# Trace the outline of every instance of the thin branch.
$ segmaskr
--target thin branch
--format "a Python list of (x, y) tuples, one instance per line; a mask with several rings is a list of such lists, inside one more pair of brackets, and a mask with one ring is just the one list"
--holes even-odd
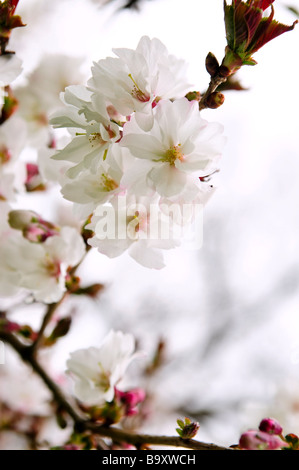
[(218, 87), (223, 83), (227, 81), (227, 77), (224, 77), (220, 75), (215, 75), (217, 76), (212, 77), (208, 88), (204, 94), (199, 102), (199, 110), (201, 111), (202, 109), (209, 108), (207, 101), (211, 94), (215, 92)]
[(32, 355), (36, 355), (37, 349), (41, 346), (44, 339), (44, 335), (45, 331), (53, 316), (58, 307), (59, 307), (64, 300), (68, 294), (67, 290), (62, 297), (58, 302), (50, 304), (46, 313), (43, 319), (43, 321), (39, 331), (36, 339), (32, 345), (30, 346), (32, 354)]
[(213, 444), (200, 442), (193, 439), (183, 439), (177, 436), (172, 436), (152, 435), (131, 433), (118, 428), (110, 427), (98, 426), (92, 423), (85, 422), (84, 426), (86, 430), (89, 430), (93, 433), (112, 438), (115, 441), (121, 443), (125, 442), (134, 445), (138, 447), (142, 445), (150, 445), (165, 446), (186, 448), (196, 450), (231, 450), (231, 449)]

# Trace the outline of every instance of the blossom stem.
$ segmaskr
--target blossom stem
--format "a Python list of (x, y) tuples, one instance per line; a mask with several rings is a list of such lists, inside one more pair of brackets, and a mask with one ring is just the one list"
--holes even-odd
[(12, 333), (0, 331), (0, 339), (10, 345), (19, 355), (25, 363), (29, 364), (37, 375), (41, 378), (52, 394), (54, 399), (59, 406), (66, 411), (73, 421), (75, 430), (80, 433), (88, 431), (101, 436), (111, 438), (114, 442), (131, 444), (139, 448), (146, 445), (167, 446), (185, 448), (196, 450), (233, 450), (230, 448), (202, 442), (191, 439), (183, 439), (177, 436), (163, 436), (131, 433), (115, 427), (110, 427), (99, 425), (82, 417), (64, 394), (57, 384), (51, 378), (37, 360), (31, 346), (26, 346)]
[(209, 107), (207, 103), (209, 96), (216, 91), (216, 90), (222, 83), (226, 82), (227, 78), (218, 74), (213, 77), (212, 77), (208, 88), (204, 94), (199, 102), (199, 109), (200, 111), (204, 109)]
[(38, 348), (41, 346), (44, 339), (44, 335), (45, 331), (53, 316), (58, 307), (59, 307), (64, 300), (68, 294), (67, 290), (62, 297), (58, 302), (50, 304), (44, 317), (39, 331), (36, 339), (30, 347), (31, 349), (32, 354), (35, 355)]

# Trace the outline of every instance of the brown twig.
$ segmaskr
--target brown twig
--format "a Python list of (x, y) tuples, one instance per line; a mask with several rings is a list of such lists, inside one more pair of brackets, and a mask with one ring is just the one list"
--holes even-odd
[(222, 76), (218, 74), (213, 77), (212, 77), (208, 88), (204, 94), (199, 102), (199, 109), (200, 111), (204, 109), (209, 107), (207, 103), (208, 99), (217, 89), (221, 84), (227, 81), (227, 77)]
[(112, 438), (115, 441), (121, 443), (128, 443), (138, 447), (142, 445), (148, 445), (165, 446), (185, 448), (196, 450), (231, 450), (231, 449), (213, 444), (200, 442), (193, 439), (183, 439), (177, 436), (172, 436), (152, 435), (131, 433), (114, 427), (109, 427), (99, 426), (86, 422), (84, 425), (85, 429), (90, 431), (93, 433)]
[(57, 309), (65, 299), (68, 294), (67, 290), (59, 301), (55, 303), (49, 304), (47, 311), (43, 319), (42, 324), (38, 333), (36, 339), (31, 346), (30, 345), (32, 355), (35, 355), (39, 347), (41, 346), (44, 339), (44, 333), (54, 314)]

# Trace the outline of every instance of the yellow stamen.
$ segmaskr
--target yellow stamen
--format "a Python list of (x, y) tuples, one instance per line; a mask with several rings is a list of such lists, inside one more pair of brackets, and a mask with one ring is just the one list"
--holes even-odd
[(118, 185), (114, 180), (103, 173), (101, 176), (101, 184), (103, 189), (108, 192), (112, 191), (118, 188)]
[(176, 145), (178, 146), (174, 146), (167, 150), (164, 156), (160, 161), (167, 162), (171, 165), (174, 165), (176, 160), (179, 159), (177, 160), (183, 161), (184, 157), (184, 155), (181, 150), (180, 148), (181, 144)]
[(133, 97), (142, 102), (147, 102), (150, 100), (150, 96), (142, 91), (139, 87), (134, 79), (131, 74), (128, 74), (129, 77), (132, 81), (134, 85), (132, 90), (131, 93)]

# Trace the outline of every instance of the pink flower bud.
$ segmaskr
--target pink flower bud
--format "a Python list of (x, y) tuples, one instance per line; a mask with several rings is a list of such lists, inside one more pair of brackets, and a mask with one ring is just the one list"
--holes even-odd
[(39, 242), (43, 241), (48, 237), (44, 230), (34, 224), (27, 226), (23, 233), (26, 239), (27, 238), (29, 241), (34, 242)]
[(135, 406), (145, 400), (145, 392), (143, 389), (139, 388), (136, 389), (134, 389), (128, 392), (126, 392), (126, 398), (125, 396), (126, 403), (132, 407), (136, 407)]
[(279, 436), (265, 432), (257, 430), (249, 430), (242, 434), (239, 441), (239, 447), (244, 450), (273, 450), (281, 448), (286, 446), (286, 444)]
[(137, 413), (138, 411), (136, 407), (138, 404), (144, 401), (146, 395), (144, 390), (140, 388), (136, 388), (131, 390), (127, 392), (123, 392), (119, 390), (115, 389), (115, 396), (116, 400), (120, 401), (122, 405), (126, 406), (125, 407), (125, 415), (127, 416), (131, 416)]
[(27, 174), (25, 183), (26, 189), (29, 193), (30, 192), (38, 190), (44, 190), (45, 188), (41, 175), (40, 176), (38, 165), (37, 165), (33, 163), (28, 163), (26, 164), (26, 168)]
[(74, 444), (68, 444), (64, 445), (62, 449), (65, 450), (72, 450), (70, 451), (77, 450), (81, 450), (79, 446)]
[(266, 418), (261, 421), (259, 426), (259, 430), (267, 433), (272, 434), (278, 435), (282, 433), (283, 429), (279, 422), (276, 420), (272, 418)]
[(42, 219), (39, 215), (32, 211), (24, 210), (15, 210), (9, 212), (9, 216), (8, 221), (11, 227), (18, 230), (22, 231), (24, 238), (28, 239), (30, 242), (37, 243), (43, 242), (51, 236), (57, 235), (59, 232), (59, 228), (49, 222)]
[(7, 321), (7, 323), (5, 325), (5, 330), (9, 332), (18, 332), (21, 328), (21, 327), (18, 323), (9, 321)]

